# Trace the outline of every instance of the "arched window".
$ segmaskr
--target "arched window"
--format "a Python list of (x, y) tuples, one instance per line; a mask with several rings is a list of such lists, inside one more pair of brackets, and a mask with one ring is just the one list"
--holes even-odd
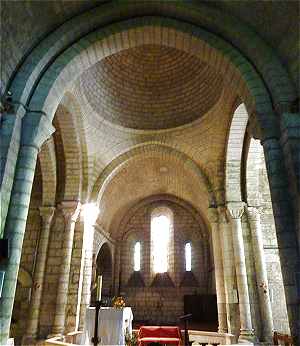
[(185, 270), (187, 271), (191, 271), (191, 243), (189, 242), (185, 244)]
[(136, 242), (134, 248), (134, 271), (140, 271), (141, 267), (141, 246), (140, 242)]
[(165, 208), (156, 208), (152, 214), (151, 219), (151, 236), (152, 246), (153, 268), (155, 273), (163, 273), (168, 271), (168, 259), (170, 236), (170, 228), (171, 226), (170, 213), (169, 209)]

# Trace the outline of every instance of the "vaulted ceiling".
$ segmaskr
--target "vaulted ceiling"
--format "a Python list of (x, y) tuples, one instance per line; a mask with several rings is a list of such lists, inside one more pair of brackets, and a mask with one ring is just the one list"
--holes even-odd
[[(114, 232), (125, 213), (138, 201), (155, 194), (170, 194), (187, 201), (197, 209), (204, 217), (212, 198), (210, 189), (219, 190), (222, 197), (224, 187), (226, 143), (231, 119), (235, 106), (240, 102), (238, 90), (228, 86), (228, 81), (211, 65), (207, 65), (202, 56), (158, 44), (144, 44), (111, 54), (90, 67), (67, 89), (55, 116), (57, 133), (54, 137), (51, 150), (49, 142), (44, 146), (40, 155), (42, 177), (50, 182), (53, 173), (53, 188), (46, 187), (50, 195), (57, 188), (56, 199), (90, 197), (100, 205), (99, 223), (107, 230)], [(5, 67), (1, 70), (1, 93), (5, 90), (9, 78), (22, 60), (41, 39), (70, 19), (100, 7), (112, 14), (103, 21), (111, 22), (145, 14), (179, 18), (185, 21), (200, 22), (201, 6), (219, 10), (219, 22), (213, 27), (207, 18), (201, 18), (203, 26), (230, 41), (228, 35), (232, 36), (232, 43), (238, 42), (239, 36), (234, 27), (226, 27), (227, 15), (248, 25), (274, 49), (296, 83), (295, 71), (299, 68), (297, 38), (299, 11), (296, 1), (223, 1), (203, 1), (198, 3), (155, 1), (138, 2), (98, 1), (36, 1), (2, 2), (2, 34), (6, 37), (1, 54)], [(125, 3), (129, 4), (126, 12), (120, 11)], [(22, 29), (15, 25), (15, 21), (22, 24)], [(220, 31), (223, 26), (227, 32)]]

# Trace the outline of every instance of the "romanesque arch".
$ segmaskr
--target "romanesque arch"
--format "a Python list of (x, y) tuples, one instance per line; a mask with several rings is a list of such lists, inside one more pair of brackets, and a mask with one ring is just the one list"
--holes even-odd
[[(279, 127), (274, 121), (277, 112), (286, 111), (295, 97), (295, 92), (286, 72), (271, 49), (249, 28), (243, 25), (230, 16), (225, 17), (231, 25), (227, 26), (222, 13), (211, 9), (204, 5), (197, 9), (192, 5), (177, 3), (164, 7), (160, 17), (142, 17), (127, 20), (137, 10), (140, 16), (159, 12), (159, 5), (150, 5), (142, 10), (139, 4), (126, 3), (121, 6), (125, 14), (122, 21), (111, 24), (116, 15), (122, 12), (118, 6), (101, 6), (80, 16), (71, 19), (43, 40), (24, 60), (7, 89), (13, 94), (8, 97), (8, 103), (13, 105), (17, 120), (26, 113), (23, 119), (16, 151), (10, 158), (12, 171), (9, 187), (14, 182), (13, 191), (7, 191), (6, 196), (7, 207), (10, 200), (10, 211), (6, 218), (5, 234), (12, 238), (24, 234), (27, 213), (38, 149), (46, 138), (53, 133), (52, 120), (67, 87), (82, 73), (102, 58), (124, 49), (150, 43), (164, 45), (185, 51), (199, 57), (216, 68), (224, 77), (228, 85), (237, 89), (239, 96), (245, 104), (250, 115), (255, 113), (264, 140), (269, 139), (264, 146), (272, 190), (277, 188), (272, 172), (274, 161), (272, 155), (275, 151), (277, 155), (276, 168), (282, 179), (281, 189), (288, 185), (284, 177), (285, 169), (280, 161), (282, 157), (282, 150), (278, 147)], [(286, 253), (287, 245), (294, 243), (294, 226), (291, 222), (288, 239), (282, 236), (280, 240), (285, 247), (281, 252), (282, 258), (288, 260), (289, 268), (294, 272), (299, 255), (293, 247), (292, 257)], [(13, 297), (16, 283), (16, 272), (21, 257), (17, 254), (9, 266), (11, 280), (5, 283), (5, 290), (10, 293), (6, 298), (6, 306), (12, 306)], [(292, 317), (297, 315), (294, 297), (296, 283), (292, 280), (293, 292), (287, 291), (291, 298), (289, 302)], [(5, 311), (4, 341), (5, 340), (10, 320), (10, 312)], [(284, 222), (278, 217), (277, 226), (280, 234)], [(23, 172), (27, 176), (27, 185), (23, 187)], [(23, 216), (16, 221), (12, 218), (15, 213)], [(288, 269), (285, 274), (285, 281), (289, 283)], [(7, 162), (4, 163), (4, 172), (7, 172)], [(179, 15), (182, 9), (186, 9), (183, 15)], [(241, 33), (241, 40), (237, 35), (237, 31)], [(241, 29), (233, 32), (233, 27)], [(19, 243), (13, 251), (20, 248)], [(74, 197), (71, 187), (70, 196)], [(76, 186), (82, 184), (76, 180)], [(166, 18), (171, 15), (176, 19)], [(290, 209), (286, 204), (285, 211)], [(214, 33), (211, 27), (215, 25)], [(225, 39), (221, 38), (220, 31)], [(81, 22), (82, 26), (75, 24)]]

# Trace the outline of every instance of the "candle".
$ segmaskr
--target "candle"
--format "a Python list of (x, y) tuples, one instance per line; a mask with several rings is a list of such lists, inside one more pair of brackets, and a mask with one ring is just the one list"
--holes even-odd
[(96, 299), (97, 301), (101, 301), (101, 297), (102, 285), (102, 277), (101, 275), (97, 277), (97, 292)]

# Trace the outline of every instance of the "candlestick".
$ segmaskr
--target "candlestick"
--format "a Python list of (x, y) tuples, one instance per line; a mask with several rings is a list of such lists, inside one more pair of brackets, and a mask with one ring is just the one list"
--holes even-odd
[(97, 290), (96, 299), (97, 301), (101, 301), (102, 284), (102, 277), (101, 275), (97, 277)]

